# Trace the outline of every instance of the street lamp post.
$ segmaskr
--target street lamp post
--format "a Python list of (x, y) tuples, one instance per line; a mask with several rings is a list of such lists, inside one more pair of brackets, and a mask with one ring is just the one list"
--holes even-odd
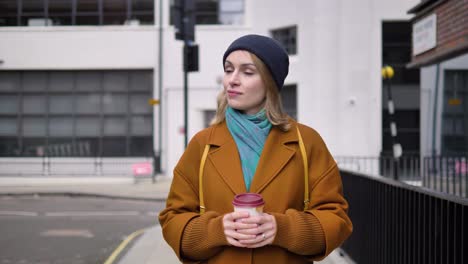
[(392, 139), (393, 159), (393, 178), (397, 181), (399, 177), (398, 173), (399, 165), (399, 159), (403, 152), (401, 144), (397, 140), (397, 128), (395, 118), (395, 113), (394, 115), (395, 110), (392, 96), (391, 81), (394, 75), (394, 71), (391, 66), (385, 65), (381, 71), (383, 79), (386, 80), (387, 92), (387, 99), (389, 116), (390, 126), (390, 130)]

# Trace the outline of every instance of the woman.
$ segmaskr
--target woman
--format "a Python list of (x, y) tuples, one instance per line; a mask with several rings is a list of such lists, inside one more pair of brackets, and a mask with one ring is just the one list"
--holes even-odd
[[(348, 205), (342, 194), (341, 180), (337, 166), (320, 136), (312, 129), (289, 118), (283, 111), (279, 93), (288, 73), (289, 59), (285, 50), (273, 39), (258, 35), (246, 35), (235, 40), (227, 49), (223, 58), (224, 73), (223, 84), (224, 88), (218, 98), (218, 109), (212, 125), (194, 136), (175, 168), (166, 209), (161, 212), (159, 217), (164, 237), (182, 262), (220, 263), (309, 263), (323, 258), (342, 243), (351, 233), (352, 225), (347, 215)], [(232, 201), (235, 195), (247, 192), (259, 193), (265, 201), (263, 213), (257, 216), (251, 215), (247, 212), (233, 212)], [(299, 150), (302, 142), (306, 151)], [(308, 183), (308, 193), (305, 187), (305, 178)], [(202, 176), (203, 181), (200, 189), (199, 181)], [(208, 154), (202, 159), (205, 148)], [(308, 197), (304, 201), (304, 190)]]

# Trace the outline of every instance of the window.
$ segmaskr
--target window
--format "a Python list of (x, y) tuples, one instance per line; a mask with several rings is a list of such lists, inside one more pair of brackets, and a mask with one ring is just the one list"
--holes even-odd
[(131, 20), (135, 20), (139, 22), (137, 23), (144, 24), (153, 24), (154, 22), (154, 6), (153, 6), (155, 1), (149, 0), (132, 0), (131, 3), (131, 9), (127, 11), (128, 16)]
[(244, 23), (243, 18), (244, 20), (244, 0), (221, 0), (219, 4), (219, 20), (220, 24), (229, 25), (240, 25)]
[(147, 24), (153, 24), (154, 20), (154, 0), (2, 0), (0, 3), (0, 26), (26, 26), (77, 25), (121, 25), (130, 23)]
[(290, 26), (292, 27), (283, 28), (279, 29), (271, 30), (271, 34), (274, 39), (275, 39), (280, 43), (281, 43), (288, 53), (290, 55), (296, 55), (297, 53), (297, 26)]
[(153, 115), (152, 107), (147, 104), (148, 98), (152, 98), (152, 72), (145, 70), (113, 70), (106, 71), (0, 71), (0, 131), (0, 156), (148, 156), (152, 156), (153, 137), (152, 126)]
[(442, 155), (465, 155), (468, 151), (468, 71), (458, 70), (449, 70), (445, 72), (445, 86), (443, 106), (442, 127)]
[[(244, 23), (244, 0), (195, 0), (195, 18), (196, 24), (201, 25), (215, 24), (230, 25), (240, 25)], [(170, 24), (174, 24), (172, 15), (171, 13)], [(174, 1), (171, 1), (171, 9), (174, 4)]]
[(281, 98), (283, 105), (284, 111), (290, 116), (294, 119), (297, 119), (297, 85), (293, 84), (295, 85), (286, 85), (282, 88), (281, 93)]
[(71, 2), (67, 0), (48, 0), (48, 17), (50, 18), (53, 25), (73, 25), (72, 16), (73, 7)]
[(15, 26), (19, 25), (20, 21), (17, 21), (17, 11), (18, 13), (17, 6), (17, 0), (3, 0), (1, 1), (0, 2), (0, 26)]
[(196, 24), (219, 24), (218, 15), (218, 6), (219, 2), (217, 1), (205, 0), (195, 0), (195, 8), (196, 12), (195, 17)]

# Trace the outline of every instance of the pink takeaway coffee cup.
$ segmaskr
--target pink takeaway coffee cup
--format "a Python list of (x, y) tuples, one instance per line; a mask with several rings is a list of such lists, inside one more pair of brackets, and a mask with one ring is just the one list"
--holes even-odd
[(232, 202), (234, 209), (235, 212), (241, 211), (245, 211), (249, 212), (250, 216), (254, 216), (259, 215), (263, 212), (263, 208), (265, 203), (261, 195), (256, 193), (243, 193), (235, 196), (233, 201)]

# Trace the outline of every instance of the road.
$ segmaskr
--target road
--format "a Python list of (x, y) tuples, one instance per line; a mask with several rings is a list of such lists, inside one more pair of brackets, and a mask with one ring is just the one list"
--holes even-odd
[(0, 200), (0, 263), (43, 264), (102, 264), (120, 243), (129, 235), (137, 230), (157, 224), (157, 214), (165, 205), (161, 202), (151, 202), (93, 198), (54, 196), (2, 196)]

